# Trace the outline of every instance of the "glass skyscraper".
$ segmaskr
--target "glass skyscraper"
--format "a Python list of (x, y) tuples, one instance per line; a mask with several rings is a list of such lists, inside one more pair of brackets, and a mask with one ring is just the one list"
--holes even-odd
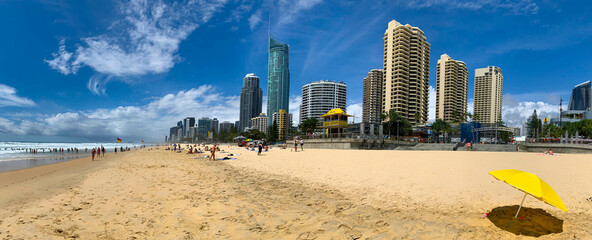
[(269, 41), (268, 75), (268, 89), (267, 96), (268, 94), (267, 109), (268, 125), (273, 125), (273, 114), (282, 109), (289, 113), (289, 90), (290, 84), (289, 61), (289, 45), (281, 43), (270, 37)]
[(592, 105), (592, 96), (591, 81), (587, 81), (578, 85), (573, 88), (571, 98), (569, 103), (568, 110), (582, 110), (587, 111), (591, 109)]

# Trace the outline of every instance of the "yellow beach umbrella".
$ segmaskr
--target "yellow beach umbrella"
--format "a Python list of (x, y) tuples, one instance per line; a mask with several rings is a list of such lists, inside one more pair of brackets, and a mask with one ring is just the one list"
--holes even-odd
[(516, 219), (527, 194), (558, 208), (566, 212), (568, 210), (556, 192), (545, 182), (534, 174), (514, 169), (506, 169), (504, 170), (498, 170), (489, 172), (493, 177), (510, 185), (525, 193), (523, 200), (515, 216)]

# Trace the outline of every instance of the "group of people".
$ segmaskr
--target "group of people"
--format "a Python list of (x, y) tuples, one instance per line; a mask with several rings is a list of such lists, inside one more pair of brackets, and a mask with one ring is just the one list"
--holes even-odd
[(304, 140), (302, 139), (298, 140), (298, 138), (294, 138), (294, 152), (297, 152), (298, 150), (298, 144), (300, 144), (301, 150), (302, 152), (303, 150)]
[[(100, 158), (104, 157), (105, 152), (105, 148), (101, 145), (100, 147), (94, 148), (91, 150), (92, 160), (93, 162), (95, 158), (95, 156), (96, 154), (98, 158)], [(102, 151), (102, 156), (101, 154)]]

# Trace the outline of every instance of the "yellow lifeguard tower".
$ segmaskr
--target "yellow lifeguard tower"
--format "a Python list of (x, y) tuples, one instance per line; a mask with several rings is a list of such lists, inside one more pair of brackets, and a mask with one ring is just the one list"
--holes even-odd
[(341, 109), (337, 108), (331, 110), (323, 115), (319, 117), (323, 119), (322, 128), (326, 128), (326, 133), (328, 137), (342, 137), (343, 133), (344, 133), (348, 126), (348, 117), (352, 116), (347, 114)]

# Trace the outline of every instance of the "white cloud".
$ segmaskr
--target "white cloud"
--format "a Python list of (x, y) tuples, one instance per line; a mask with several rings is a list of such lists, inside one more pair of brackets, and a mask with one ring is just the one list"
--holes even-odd
[(198, 118), (203, 117), (215, 117), (222, 121), (238, 121), (240, 96), (225, 96), (220, 94), (219, 90), (209, 85), (204, 85), (197, 88), (166, 95), (142, 106), (122, 106), (111, 109), (99, 109), (92, 111), (66, 112), (57, 114), (47, 117), (41, 116), (33, 121), (26, 120), (18, 122), (0, 118), (0, 133), (6, 133), (39, 136), (58, 136), (92, 140), (110, 140), (116, 137), (141, 140), (162, 141), (169, 132), (169, 128), (175, 125), (177, 121), (189, 116)]
[(308, 10), (321, 3), (322, 3), (322, 0), (280, 0), (278, 6), (279, 14), (278, 25), (282, 25), (294, 22), (301, 14), (303, 11)]
[[(104, 75), (122, 77), (139, 76), (147, 74), (154, 74), (167, 72), (181, 59), (177, 54), (181, 41), (185, 40), (200, 24), (206, 22), (225, 4), (227, 0), (211, 1), (202, 1), (192, 0), (181, 3), (177, 2), (168, 5), (159, 0), (155, 2), (144, 0), (132, 0), (119, 4), (119, 19), (112, 24), (110, 33), (81, 39), (82, 43), (74, 53), (67, 51), (62, 39), (58, 52), (53, 54), (54, 60), (46, 60), (50, 67), (66, 75), (75, 74), (80, 67), (85, 66), (90, 67), (98, 73)], [(89, 89), (95, 93), (104, 92), (104, 78), (95, 78), (93, 84), (89, 83)], [(92, 89), (98, 85), (100, 89)]]
[(361, 103), (353, 103), (347, 106), (347, 113), (354, 116), (354, 120), (353, 118), (352, 120), (357, 123), (362, 122), (363, 110), (363, 104)]
[(535, 109), (540, 119), (545, 117), (552, 118), (558, 117), (559, 113), (559, 105), (552, 104), (542, 101), (517, 101), (513, 96), (509, 94), (505, 94), (503, 98), (502, 115), (502, 120), (510, 126), (521, 126), (533, 112)]
[(51, 68), (56, 70), (65, 75), (74, 74), (78, 71), (79, 66), (71, 64), (73, 53), (67, 51), (65, 45), (65, 41), (66, 40), (62, 39), (59, 44), (58, 52), (51, 54), (55, 58), (52, 60), (44, 60)]
[(299, 124), (300, 120), (299, 118), (300, 116), (300, 107), (302, 103), (302, 97), (299, 95), (292, 95), (289, 100), (289, 112), (292, 113), (293, 120), (293, 124), (295, 125)]
[(35, 104), (33, 101), (27, 98), (22, 97), (18, 96), (15, 89), (14, 88), (0, 83), (0, 107), (9, 107), (7, 106), (23, 107), (34, 106)]
[(414, 0), (405, 2), (407, 7), (412, 8), (419, 8), (442, 7), (450, 9), (456, 9), (483, 10), (488, 11), (500, 9), (508, 10), (517, 15), (522, 15), (537, 14), (539, 9), (538, 5), (532, 0), (477, 0), (473, 1), (455, 0)]
[(262, 19), (262, 12), (260, 8), (259, 10), (254, 13), (254, 14), (250, 16), (248, 20), (249, 22), (249, 26), (252, 31), (261, 21)]
[(434, 122), (436, 117), (436, 90), (431, 86), (429, 86), (429, 92), (428, 111), (428, 122)]

